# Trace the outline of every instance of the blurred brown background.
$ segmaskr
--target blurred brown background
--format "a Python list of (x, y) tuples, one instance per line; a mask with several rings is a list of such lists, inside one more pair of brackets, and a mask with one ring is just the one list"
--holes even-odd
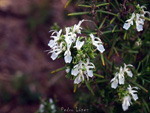
[(68, 0), (0, 0), (0, 113), (34, 113), (39, 107), (39, 97), (46, 98), (57, 98), (59, 106), (68, 107), (72, 107), (74, 102), (73, 97), (73, 82), (65, 78), (65, 72), (63, 71), (53, 74), (49, 73), (52, 71), (63, 66), (63, 59), (54, 61), (51, 60), (50, 57), (45, 50), (49, 50), (49, 47), (47, 45), (50, 39), (50, 35), (49, 31), (52, 25), (56, 22), (62, 29), (66, 26), (71, 26), (78, 21), (75, 18), (67, 17), (68, 12), (75, 12), (75, 8), (71, 6), (65, 9), (64, 7), (67, 1)]

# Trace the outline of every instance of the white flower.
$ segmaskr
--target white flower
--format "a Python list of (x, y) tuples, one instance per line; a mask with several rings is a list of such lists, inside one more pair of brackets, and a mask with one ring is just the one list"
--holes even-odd
[(117, 72), (115, 73), (115, 77), (111, 79), (110, 83), (111, 81), (111, 87), (115, 89), (118, 87), (118, 82), (120, 84), (124, 84), (125, 80), (125, 76), (124, 78), (126, 72), (127, 74), (127, 76), (132, 77), (133, 75), (131, 71), (130, 72), (129, 68), (126, 68), (129, 66), (134, 67), (130, 64), (126, 65), (124, 62), (124, 67), (123, 68), (121, 67), (119, 68), (119, 72)]
[(78, 49), (76, 50), (80, 50), (83, 45), (84, 45), (84, 41), (81, 42), (79, 39), (79, 36), (76, 41), (76, 45), (73, 47)]
[[(53, 47), (56, 45), (57, 45), (57, 41), (60, 39), (62, 31), (62, 28), (59, 32), (55, 31), (53, 32), (51, 38), (53, 38), (53, 40), (50, 40), (48, 44), (48, 46), (52, 48)], [(53, 35), (56, 33), (56, 36)]]
[(122, 67), (120, 67), (120, 70), (118, 74), (119, 84), (124, 84), (125, 79), (124, 78), (124, 71)]
[(146, 6), (143, 5), (140, 7), (139, 3), (137, 6), (141, 8), (141, 12), (141, 13), (145, 15), (146, 14), (148, 14), (150, 17), (150, 12), (148, 11), (143, 10), (146, 9), (147, 9)]
[(53, 50), (50, 50), (48, 54), (51, 53), (52, 53), (51, 57), (54, 61), (62, 51), (63, 49), (62, 48), (62, 44), (64, 43), (62, 43), (59, 45), (56, 44), (52, 49)]
[[(143, 25), (144, 25), (144, 21), (146, 20), (141, 18), (142, 15), (138, 14), (138, 13), (136, 14), (136, 20), (135, 20), (135, 23), (136, 23), (136, 28), (138, 32), (143, 31)], [(143, 15), (144, 16), (144, 15)]]
[[(74, 83), (75, 84), (79, 84), (83, 79), (84, 81), (84, 75), (82, 74), (84, 74), (82, 70), (83, 68), (83, 64), (85, 64), (81, 61), (76, 65), (74, 66), (71, 72), (72, 76), (73, 75), (78, 77), (75, 78)], [(77, 76), (77, 75), (78, 75), (79, 76)]]
[[(133, 90), (133, 88), (135, 89), (138, 89), (137, 87), (132, 87), (129, 85), (129, 87), (127, 89), (128, 90), (128, 95), (123, 98), (123, 104), (122, 104), (122, 107), (124, 111), (128, 110), (128, 108), (130, 106), (130, 104), (132, 104), (132, 102), (131, 102), (131, 96), (132, 96), (132, 98), (134, 99), (135, 102), (138, 98), (137, 94), (134, 93), (138, 92), (136, 90)], [(131, 94), (129, 95), (129, 94)], [(130, 96), (130, 95), (132, 95)]]
[(48, 44), (48, 46), (52, 48), (53, 47), (57, 45), (58, 44), (57, 41), (53, 40), (50, 40)]
[(65, 71), (67, 72), (65, 73), (69, 73), (70, 72), (70, 68), (68, 66)]
[(133, 89), (133, 88), (136, 89), (138, 89), (138, 87), (132, 87), (129, 85), (129, 87), (127, 88), (129, 92), (129, 94), (131, 94), (135, 102), (138, 98), (137, 94), (134, 94), (138, 91), (134, 90)]
[(93, 71), (90, 69), (95, 68), (94, 64), (88, 61), (90, 60), (88, 58), (86, 63), (85, 63), (81, 61), (76, 65), (74, 66), (71, 72), (72, 75), (77, 76), (74, 81), (74, 84), (78, 84), (83, 80), (84, 81), (85, 77), (84, 79), (84, 74), (86, 77), (88, 81), (90, 76), (91, 78), (93, 75)]
[(76, 39), (76, 34), (72, 32), (71, 31), (71, 27), (66, 27), (66, 34), (63, 36), (65, 36), (65, 40), (67, 44), (68, 45), (72, 45), (73, 41), (74, 43)]
[(51, 103), (53, 103), (53, 99), (51, 97), (49, 100), (49, 103), (53, 104)]
[(87, 58), (87, 62), (85, 63), (84, 64), (87, 74), (87, 78), (88, 76), (91, 77), (93, 76), (93, 71), (89, 69), (95, 68), (95, 65), (92, 63), (91, 63), (89, 58)]
[(85, 20), (84, 19), (80, 21), (79, 22), (76, 26), (76, 23), (73, 27), (72, 33), (73, 32), (76, 33), (74, 32), (81, 34), (81, 31), (82, 27), (80, 27), (81, 25)]
[(71, 72), (72, 75), (77, 76), (79, 72), (80, 69), (83, 69), (83, 64), (84, 64), (81, 60), (79, 63), (74, 66)]
[(131, 98), (128, 94), (127, 97), (126, 95), (123, 99), (123, 102), (122, 107), (124, 111), (128, 110), (128, 108), (130, 105), (131, 103), (132, 105)]
[(92, 34), (90, 34), (90, 36), (92, 40), (92, 44), (98, 48), (96, 49), (102, 53), (105, 51), (104, 47), (101, 40), (97, 37), (96, 37)]
[(144, 15), (147, 14), (150, 16), (150, 12), (146, 11), (143, 11), (145, 10), (143, 9), (147, 7), (143, 6), (140, 7), (138, 3), (137, 8), (140, 8), (140, 14), (138, 13), (132, 13), (131, 19), (128, 19), (126, 22), (123, 26), (124, 29), (128, 30), (131, 25), (133, 25), (133, 20), (134, 20), (136, 24), (136, 28), (138, 32), (143, 31), (143, 27), (145, 19), (141, 18), (146, 16)]
[(112, 84), (111, 82), (111, 87), (115, 89), (117, 88), (119, 82), (119, 84), (124, 84), (125, 79), (124, 78), (124, 72), (122, 67), (120, 67), (119, 73), (115, 73), (115, 77), (112, 79), (111, 80)]
[(78, 83), (82, 82), (82, 79), (84, 82), (84, 78), (83, 71), (81, 70), (79, 70), (79, 75), (75, 78), (74, 83), (75, 84), (80, 84)]
[(116, 73), (115, 76), (111, 81), (112, 82), (111, 85), (112, 88), (116, 89), (118, 85), (118, 81), (117, 76), (118, 78), (118, 73)]
[(67, 49), (64, 54), (64, 59), (66, 63), (70, 63), (72, 60), (72, 58), (70, 48), (71, 45), (67, 44)]
[(125, 24), (123, 26), (124, 29), (128, 30), (129, 29), (132, 24), (133, 26), (133, 21), (135, 17), (135, 13), (132, 13), (132, 15), (130, 19), (126, 20)]
[(119, 72), (120, 73), (116, 72), (115, 75), (115, 77), (111, 79), (111, 87), (115, 89), (117, 88), (119, 82), (119, 84), (124, 84), (125, 79), (124, 78), (124, 71), (122, 67), (120, 67)]
[(72, 43), (71, 37), (70, 34), (70, 27), (66, 27), (65, 30), (66, 28), (66, 34), (63, 36), (65, 36), (65, 40), (67, 44), (67, 45), (71, 45)]
[(130, 78), (131, 76), (132, 78), (133, 74), (129, 69), (130, 68), (126, 68), (129, 66), (133, 67), (133, 65), (129, 64), (127, 66), (124, 62), (124, 73), (125, 71)]
[(42, 113), (44, 113), (44, 105), (45, 103), (41, 104), (40, 104), (39, 108), (39, 112)]

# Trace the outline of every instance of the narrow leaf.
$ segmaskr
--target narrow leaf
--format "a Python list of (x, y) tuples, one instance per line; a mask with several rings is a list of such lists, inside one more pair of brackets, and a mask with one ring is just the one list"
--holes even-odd
[(102, 78), (104, 78), (104, 76), (94, 73), (93, 72), (94, 76), (96, 76)]
[(75, 13), (71, 13), (67, 15), (69, 16), (73, 16), (82, 15), (89, 14), (89, 12), (77, 12)]
[(98, 80), (93, 83), (99, 83), (108, 82), (110, 80), (104, 79), (102, 80)]
[(140, 17), (148, 21), (150, 21), (150, 18), (144, 17)]
[(65, 6), (64, 8), (67, 8), (69, 4), (70, 4), (72, 0), (68, 0), (68, 1)]
[(86, 80), (85, 82), (88, 89), (89, 89), (93, 96), (95, 95), (90, 85)]
[(81, 7), (85, 7), (90, 8), (93, 6), (81, 4), (77, 6)]
[(109, 3), (102, 3), (104, 4), (99, 4), (95, 6), (97, 7), (101, 7), (102, 6), (109, 5)]
[(130, 80), (131, 84), (132, 83), (143, 90), (147, 93), (148, 93), (148, 90), (146, 89), (145, 88), (134, 81)]
[(111, 21), (110, 22), (111, 25), (113, 22), (116, 18), (117, 17), (113, 17)]
[(105, 66), (104, 58), (102, 53), (100, 53), (101, 59), (103, 66)]
[(51, 71), (51, 74), (54, 74), (55, 73), (63, 70), (67, 68), (66, 67), (65, 65), (64, 67)]
[(106, 20), (107, 17), (105, 17), (99, 27), (99, 29), (101, 29)]
[(113, 13), (106, 11), (101, 10), (97, 10), (97, 12), (99, 12), (111, 15), (118, 17), (118, 14)]
[(113, 34), (117, 26), (116, 24), (112, 31)]

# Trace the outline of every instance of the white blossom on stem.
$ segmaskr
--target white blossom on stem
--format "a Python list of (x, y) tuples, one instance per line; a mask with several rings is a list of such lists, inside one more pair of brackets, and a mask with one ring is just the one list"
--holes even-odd
[(136, 89), (138, 89), (138, 87), (132, 87), (129, 85), (127, 89), (128, 93), (128, 95), (123, 98), (123, 100), (122, 107), (124, 111), (128, 110), (128, 107), (132, 104), (131, 99), (131, 95), (133, 99), (135, 102), (138, 98), (138, 95), (134, 93), (138, 93), (137, 92), (136, 90), (133, 90), (133, 88)]
[(138, 32), (143, 31), (143, 27), (145, 19), (140, 18), (145, 15), (141, 15), (137, 13), (136, 16), (135, 22), (136, 24), (136, 28)]
[(87, 74), (87, 76), (92, 77), (93, 77), (93, 71), (89, 69), (94, 69), (95, 67), (96, 66), (92, 63), (91, 63), (89, 58), (87, 58), (87, 62), (85, 63), (84, 64)]
[(133, 74), (131, 70), (128, 69), (130, 68), (126, 68), (129, 66), (132, 67), (134, 66), (130, 64), (126, 65), (124, 62), (124, 73), (125, 71), (130, 78), (131, 76), (132, 78)]
[(80, 69), (83, 69), (83, 64), (84, 64), (81, 60), (79, 63), (74, 66), (71, 72), (72, 75), (77, 76), (79, 72)]
[(80, 50), (83, 45), (84, 45), (84, 41), (80, 41), (79, 38), (79, 36), (76, 41), (76, 45), (73, 47), (76, 48), (78, 50)]
[(138, 89), (138, 87), (132, 87), (129, 85), (127, 89), (128, 89), (129, 93), (130, 94), (131, 94), (135, 102), (138, 98), (138, 95), (134, 93), (138, 92), (135, 90), (132, 89), (135, 88), (133, 89)]
[[(57, 44), (57, 42), (60, 38), (61, 37), (62, 29), (58, 32), (57, 31), (53, 31), (51, 38), (53, 38), (53, 40), (50, 40), (48, 44), (48, 46), (52, 48), (53, 47)], [(57, 36), (54, 35), (55, 33), (56, 35)]]
[(81, 34), (81, 29), (82, 29), (81, 25), (85, 20), (84, 19), (80, 21), (79, 22), (76, 26), (76, 23), (73, 27), (72, 33), (73, 31), (73, 33), (77, 33)]
[(67, 44), (67, 49), (64, 54), (64, 59), (66, 63), (70, 63), (72, 60), (72, 58), (70, 48), (71, 45)]
[(128, 110), (128, 107), (132, 104), (131, 99), (132, 98), (128, 95), (124, 97), (123, 100), (122, 107), (124, 111)]
[(78, 84), (83, 81), (84, 81), (85, 78), (84, 77), (85, 75), (88, 81), (90, 76), (91, 78), (93, 75), (93, 71), (91, 69), (95, 68), (94, 64), (88, 61), (90, 60), (88, 58), (86, 63), (85, 63), (81, 61), (73, 67), (73, 68), (71, 72), (72, 75), (77, 76), (74, 81), (74, 84)]
[(132, 13), (132, 15), (130, 19), (126, 20), (126, 21), (123, 26), (124, 29), (128, 30), (129, 29), (132, 24), (133, 26), (133, 21), (135, 17), (135, 13)]
[(51, 57), (54, 61), (62, 51), (64, 49), (62, 47), (63, 43), (59, 44), (61, 45), (56, 44), (48, 53), (48, 54), (51, 53), (52, 53)]
[(111, 87), (115, 89), (118, 87), (118, 80), (117, 76), (118, 78), (118, 73), (116, 73), (114, 78), (112, 79), (111, 80), (112, 84), (111, 82)]
[(96, 37), (92, 34), (90, 34), (90, 36), (92, 40), (92, 44), (98, 48), (96, 49), (102, 53), (105, 51), (104, 47), (101, 40), (97, 37)]
[(115, 77), (111, 79), (110, 83), (111, 81), (111, 87), (115, 89), (118, 87), (118, 84), (121, 84), (119, 85), (124, 84), (125, 80), (125, 74), (126, 72), (127, 76), (132, 77), (133, 75), (133, 73), (129, 70), (128, 66), (134, 67), (130, 64), (126, 65), (124, 62), (124, 67), (120, 67), (119, 70), (120, 71), (115, 73)]

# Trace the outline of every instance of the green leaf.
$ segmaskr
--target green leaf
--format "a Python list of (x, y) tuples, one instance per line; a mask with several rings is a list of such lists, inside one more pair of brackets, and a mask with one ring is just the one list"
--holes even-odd
[(67, 66), (64, 66), (64, 67), (51, 71), (51, 74), (53, 74), (60, 71), (65, 70)]
[(117, 56), (119, 57), (118, 51), (117, 51), (115, 47), (113, 47), (114, 50)]
[(99, 29), (101, 29), (106, 20), (107, 17), (105, 17), (99, 27)]
[(117, 17), (113, 17), (113, 18), (110, 22), (111, 25), (113, 22), (116, 18)]
[(86, 80), (85, 83), (88, 89), (89, 89), (93, 96), (95, 95), (90, 85)]
[(140, 17), (148, 21), (150, 21), (150, 18), (144, 17)]
[(102, 75), (98, 75), (100, 74), (93, 73), (93, 75), (99, 77), (100, 78), (104, 78), (104, 76)]
[(77, 6), (82, 7), (91, 8), (93, 6), (81, 4)]
[(69, 16), (75, 16), (82, 15), (89, 14), (89, 12), (77, 12), (75, 13), (71, 13), (67, 15)]
[(115, 0), (115, 2), (119, 8), (119, 4), (117, 0)]
[(136, 54), (140, 52), (133, 50), (132, 50), (128, 50), (129, 53), (135, 53)]
[(102, 80), (96, 80), (95, 83), (99, 83), (108, 82), (110, 80), (104, 79)]
[(142, 86), (135, 82), (136, 81), (128, 80), (135, 85), (143, 90), (147, 93), (148, 93), (148, 90), (146, 89)]
[(64, 8), (67, 8), (68, 6), (72, 1), (73, 0), (68, 0), (68, 1), (65, 6)]
[(112, 31), (113, 34), (117, 26), (116, 24)]
[(109, 3), (104, 3), (96, 5), (96, 7), (101, 7), (102, 6), (109, 5)]
[(105, 66), (104, 57), (102, 53), (100, 53), (101, 59), (103, 66)]
[(127, 32), (125, 32), (123, 39), (126, 40), (127, 34)]
[(111, 15), (118, 17), (118, 14), (113, 13), (106, 11), (101, 10), (97, 10), (97, 12), (103, 13)]
[(143, 99), (143, 103), (145, 106), (148, 112), (150, 112), (150, 109), (146, 101)]
[(116, 31), (111, 32), (113, 31), (104, 31), (103, 34), (105, 34), (117, 32), (123, 32), (123, 30), (114, 30)]

